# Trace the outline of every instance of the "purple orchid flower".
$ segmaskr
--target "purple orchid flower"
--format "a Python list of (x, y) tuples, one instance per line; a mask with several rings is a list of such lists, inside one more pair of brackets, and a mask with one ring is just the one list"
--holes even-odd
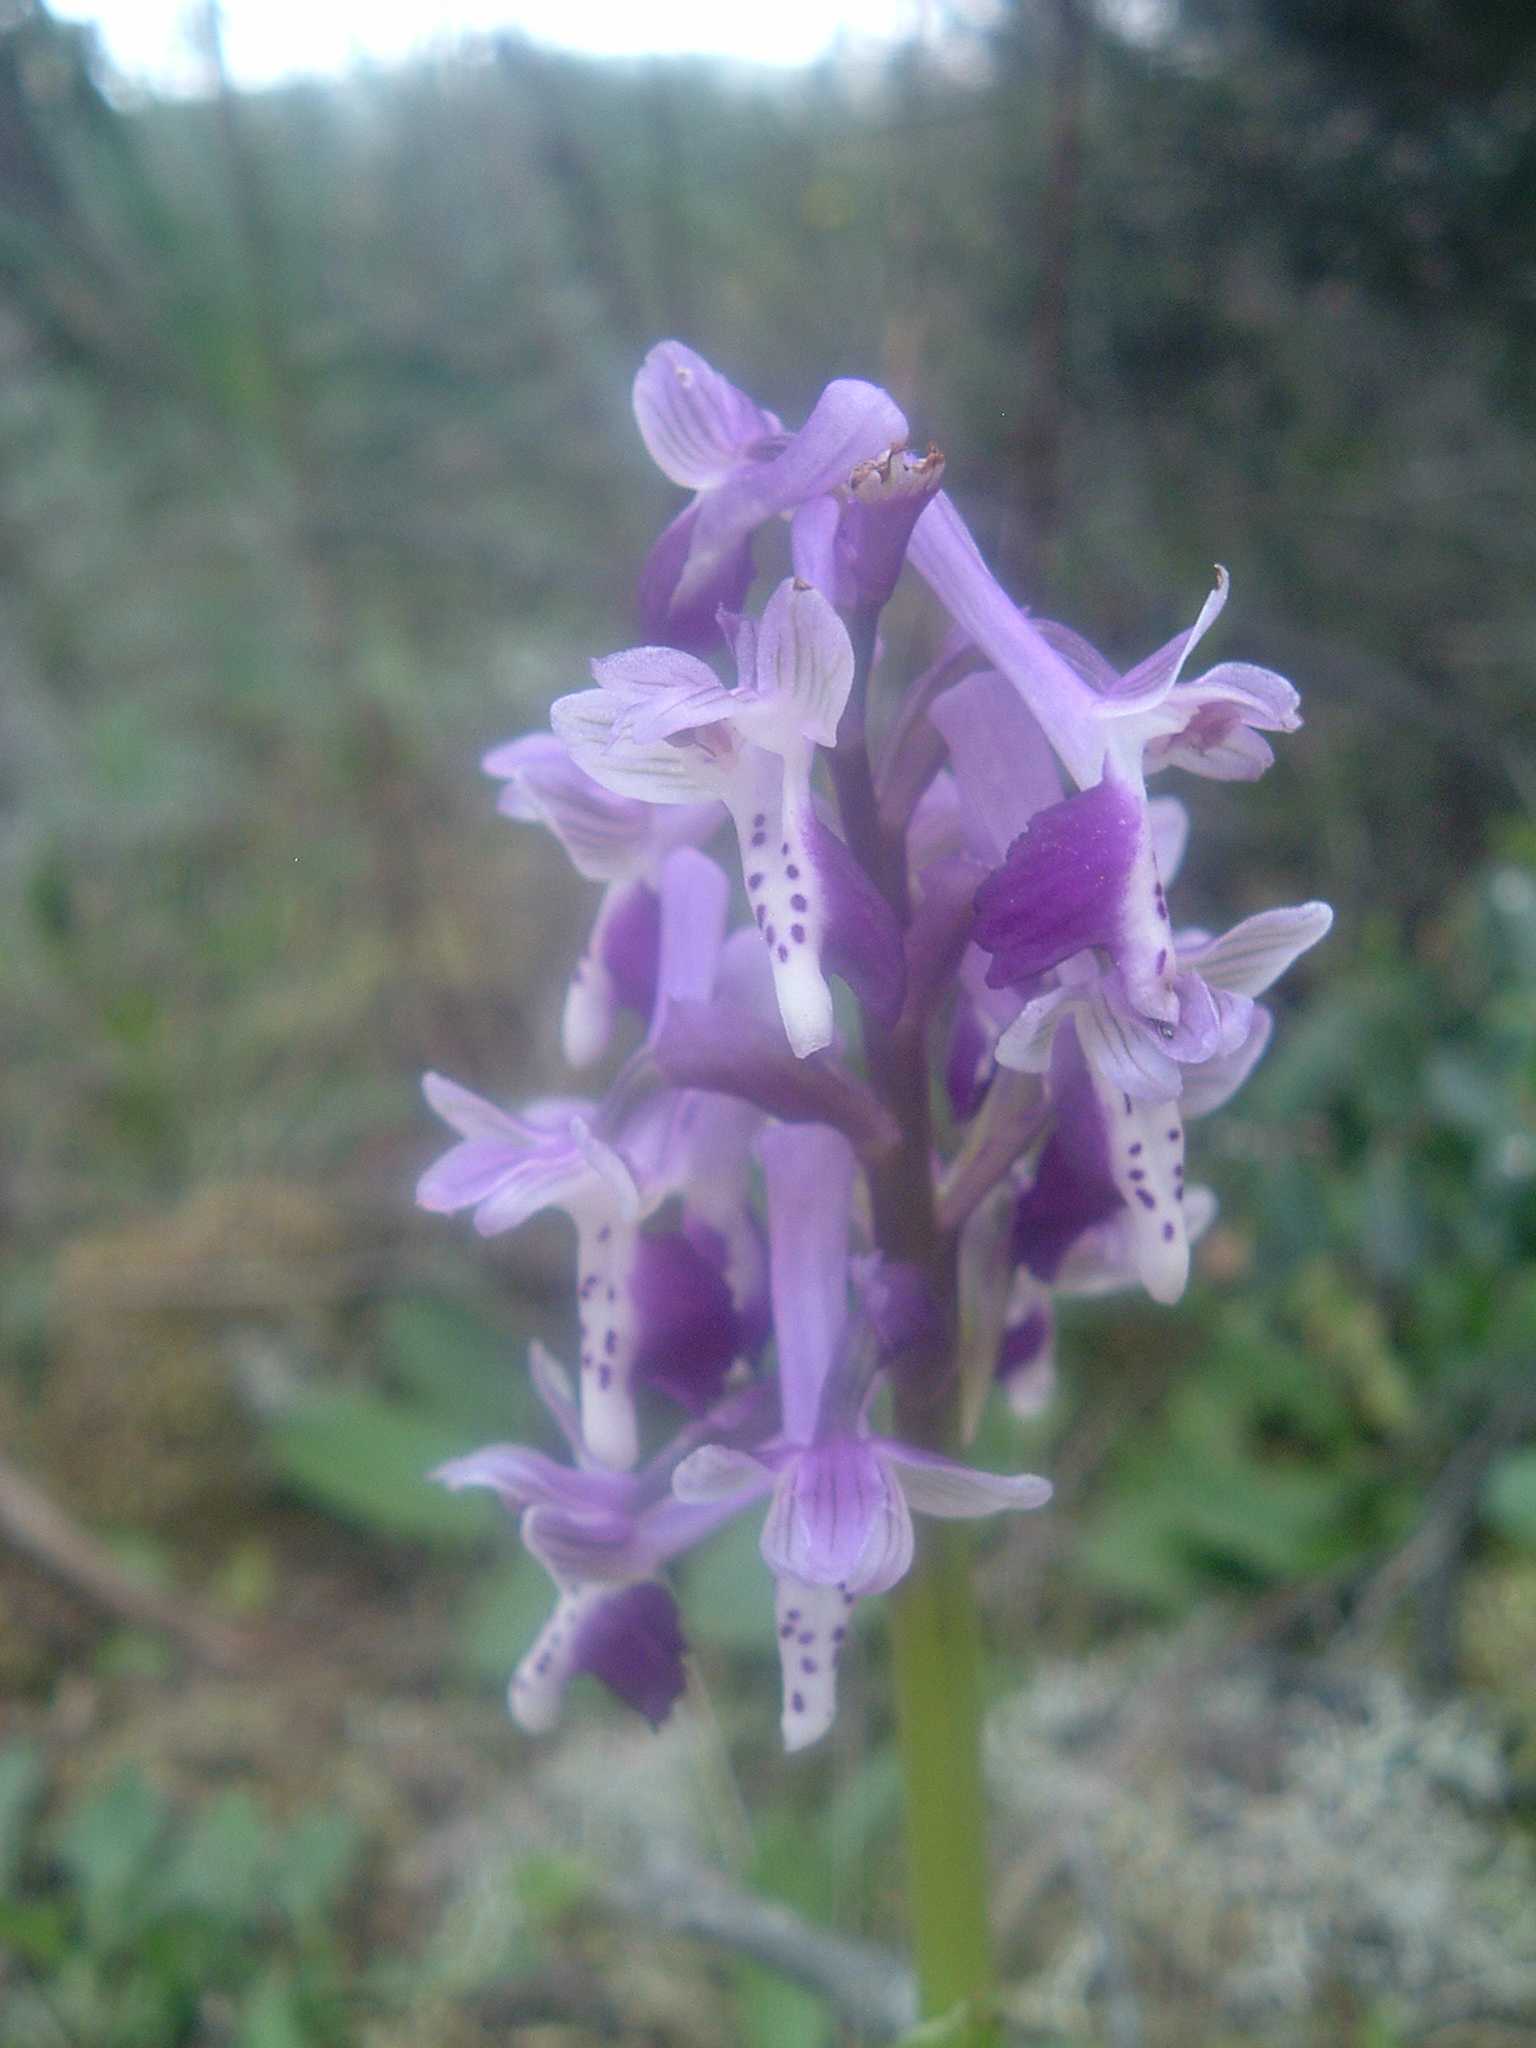
[(736, 824), (749, 900), (771, 957), (781, 1017), (792, 1048), (799, 1058), (830, 1045), (834, 1035), (832, 999), (822, 962), (848, 979), (869, 1005), (891, 1021), (900, 1008), (904, 976), (900, 936), (887, 906), (836, 836), (816, 817), (810, 788), (815, 749), (832, 746), (853, 679), (853, 655), (847, 632), (826, 599), (812, 588), (786, 579), (771, 597), (760, 622), (737, 622), (738, 688), (726, 689), (700, 660), (674, 649), (637, 648), (593, 663), (598, 688), (558, 699), (551, 722), (581, 768), (616, 794), (659, 804), (723, 800)]
[[(1189, 1236), (1184, 1198), (1184, 1114), (1228, 1098), (1255, 1064), (1269, 1038), (1270, 1018), (1254, 1001), (1298, 956), (1325, 936), (1333, 921), (1328, 905), (1312, 903), (1250, 917), (1220, 939), (1184, 939), (1173, 987), (1179, 998), (1178, 1024), (1152, 1024), (1129, 1002), (1119, 970), (1100, 968), (1089, 954), (1063, 962), (1058, 985), (1027, 1003), (996, 1044), (998, 1062), (1023, 1072), (1051, 1073), (1058, 1034), (1070, 1018), (1075, 1051), (1070, 1088), (1078, 1091), (1077, 1060), (1092, 1092), (1103, 1168), (1129, 1215), (1132, 1256), (1146, 1289), (1160, 1302), (1177, 1301), (1188, 1278)], [(979, 907), (978, 932), (986, 944), (985, 918)]]
[(704, 844), (723, 822), (719, 804), (659, 808), (608, 791), (578, 767), (560, 741), (548, 733), (531, 733), (492, 749), (482, 759), (485, 772), (503, 783), (497, 808), (509, 818), (543, 824), (554, 833), (580, 875), (605, 886), (591, 933), (569, 984), (562, 1017), (562, 1045), (567, 1062), (577, 1069), (592, 1064), (607, 1050), (617, 1010), (625, 1008), (646, 1019), (654, 1007), (659, 920), (658, 880), (666, 856), (678, 846)]
[(667, 477), (696, 494), (656, 543), (641, 575), (639, 594), (642, 622), (657, 639), (696, 650), (712, 645), (718, 611), (739, 611), (753, 578), (752, 536), (761, 525), (847, 486), (855, 471), (906, 444), (908, 423), (887, 392), (859, 380), (836, 380), (826, 387), (802, 429), (788, 435), (775, 415), (761, 408), (684, 344), (669, 340), (652, 348), (634, 382), (635, 418), (648, 451)]
[[(747, 1145), (756, 1120), (741, 1105), (665, 1088), (634, 1097), (620, 1081), (602, 1103), (555, 1098), (509, 1114), (434, 1073), (423, 1083), (429, 1104), (460, 1134), (460, 1142), (422, 1176), (416, 1196), (422, 1207), (444, 1212), (470, 1207), (482, 1236), (515, 1228), (543, 1208), (563, 1209), (576, 1229), (583, 1427), (590, 1453), (610, 1469), (627, 1470), (639, 1455), (634, 1383), (641, 1378), (693, 1407), (708, 1403), (736, 1352), (747, 1347), (761, 1280), (746, 1197)], [(661, 949), (653, 1034), (663, 1029), (670, 1003), (700, 999), (712, 991), (720, 963), (728, 886), (716, 864), (690, 848), (672, 853), (662, 876)], [(658, 1239), (640, 1227), (669, 1197), (692, 1192), (697, 1205), (681, 1233)], [(727, 1275), (744, 1291), (733, 1298)]]
[(1224, 663), (1195, 681), (1182, 680), (1189, 654), (1224, 606), (1228, 581), (1224, 570), (1194, 625), (1122, 677), (1076, 635), (1055, 625), (1037, 624), (1012, 604), (987, 568), (953, 504), (941, 492), (916, 525), (908, 553), (950, 614), (1019, 692), (1080, 792), (1037, 815), (1009, 849), (994, 902), (1000, 918), (1005, 890), (1013, 942), (997, 968), (999, 978), (1029, 979), (1088, 946), (1105, 949), (1121, 971), (1129, 1000), (1140, 1013), (1158, 1022), (1178, 1023), (1165, 895), (1152, 841), (1144, 778), (1157, 768), (1175, 764), (1219, 779), (1252, 779), (1273, 759), (1262, 731), (1294, 731), (1300, 722), (1295, 689), (1272, 671), (1241, 663)]
[(823, 1127), (771, 1127), (758, 1143), (766, 1177), (771, 1237), (771, 1284), (779, 1358), (781, 1434), (753, 1452), (711, 1443), (684, 1458), (673, 1475), (673, 1491), (684, 1504), (740, 1506), (770, 1495), (762, 1552), (775, 1578), (778, 1630), (784, 1681), (783, 1733), (791, 1751), (820, 1739), (835, 1718), (836, 1663), (856, 1599), (888, 1590), (905, 1575), (913, 1556), (912, 1512), (967, 1518), (1042, 1505), (1051, 1489), (1043, 1478), (986, 1474), (871, 1431), (867, 1417), (881, 1360), (904, 1346), (914, 1309), (904, 1289), (889, 1287), (875, 1313), (849, 1316), (849, 1234), (854, 1175), (853, 1154), (842, 1136)]
[[(659, 1727), (685, 1686), (685, 1643), (673, 1596), (660, 1577), (667, 1562), (714, 1531), (731, 1510), (686, 1506), (671, 1497), (668, 1484), (680, 1450), (675, 1447), (638, 1472), (614, 1472), (595, 1459), (587, 1445), (564, 1369), (537, 1343), (529, 1354), (532, 1381), (571, 1449), (574, 1463), (568, 1467), (525, 1445), (497, 1444), (448, 1462), (431, 1475), (452, 1490), (488, 1487), (519, 1520), (523, 1545), (549, 1572), (558, 1594), (553, 1612), (512, 1676), (507, 1697), (513, 1717), (530, 1733), (546, 1733), (556, 1722), (569, 1680), (585, 1670)], [(711, 1419), (714, 1426), (727, 1425), (744, 1411), (739, 1398)]]

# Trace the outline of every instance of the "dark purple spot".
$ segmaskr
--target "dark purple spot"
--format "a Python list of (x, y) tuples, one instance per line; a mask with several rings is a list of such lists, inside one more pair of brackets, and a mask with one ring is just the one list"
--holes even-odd
[(550, 1667), (551, 1660), (549, 1654), (545, 1653), (536, 1661), (535, 1670), (541, 1674), (547, 1672)]
[(792, 1624), (786, 1623), (780, 1627), (779, 1633), (781, 1638), (786, 1639), (790, 1638), (794, 1633), (794, 1629)]
[(1162, 1231), (1163, 1241), (1172, 1242), (1176, 1234), (1174, 1224), (1170, 1222), (1163, 1224)]
[(597, 1377), (599, 1388), (605, 1391), (611, 1387), (613, 1375), (610, 1366), (604, 1365), (599, 1368)]
[(810, 1645), (814, 1640), (814, 1632), (809, 1630), (801, 1633), (797, 1639), (802, 1647)]
[(1142, 1188), (1137, 1188), (1135, 1192), (1138, 1200), (1149, 1210), (1153, 1210), (1157, 1207), (1155, 1198), (1150, 1192)]
[(764, 926), (766, 920), (767, 914), (766, 906), (759, 904), (756, 910), (756, 921), (760, 929)]
[(1143, 1145), (1142, 1141), (1137, 1141), (1128, 1147), (1129, 1155), (1133, 1157), (1140, 1155), (1143, 1150)]
[(1132, 1101), (1128, 1094), (1123, 1094), (1122, 1098), (1124, 1113), (1128, 1115), (1132, 1114), (1133, 1110)]
[(606, 1243), (610, 1240), (612, 1235), (611, 1226), (605, 1224), (599, 1230), (597, 1234), (597, 1241), (600, 1243)]
[(1168, 1130), (1166, 1135), (1169, 1143), (1178, 1143), (1181, 1136), (1181, 1132), (1179, 1128), (1175, 1127)]
[(796, 864), (791, 863), (786, 865), (785, 872), (786, 878), (792, 881), (798, 880), (800, 876), (800, 870)]
[(747, 880), (747, 885), (750, 891), (755, 891), (761, 887), (765, 878), (763, 873), (759, 871), (750, 875)]
[(1161, 974), (1166, 966), (1167, 956), (1167, 951), (1164, 949), (1159, 951), (1156, 957), (1155, 972)]
[(616, 1329), (610, 1328), (605, 1332), (604, 1343), (604, 1350), (610, 1357), (616, 1352), (618, 1343)]
[(800, 1610), (797, 1608), (790, 1608), (785, 1611), (785, 1617), (788, 1622), (793, 1623), (797, 1623), (800, 1619)]
[(791, 1695), (791, 1711), (797, 1714), (804, 1712), (804, 1700), (802, 1694), (797, 1691)]
[(791, 939), (798, 944), (806, 943), (806, 932), (804, 926), (797, 922), (791, 926)]
[(752, 836), (751, 845), (754, 849), (760, 848), (766, 845), (766, 835), (761, 832), (757, 832)]
[(1176, 1202), (1182, 1203), (1185, 1197), (1183, 1185), (1179, 1185), (1174, 1192), (1174, 1198)]
[(847, 1631), (845, 1626), (839, 1625), (832, 1631), (832, 1640), (834, 1644), (842, 1642), (846, 1637)]
[(801, 1670), (806, 1675), (815, 1675), (817, 1668), (815, 1660), (808, 1658), (801, 1658)]
[(1129, 1178), (1133, 1181), (1139, 1182), (1145, 1178), (1145, 1170), (1138, 1167), (1129, 1169)]
[(790, 843), (786, 841), (781, 844), (781, 856), (788, 856), (790, 849)]
[(777, 955), (780, 962), (787, 962), (789, 955), (788, 945), (780, 944), (777, 949)]
[(808, 900), (803, 894), (795, 893), (791, 899), (791, 908), (797, 912), (805, 912), (808, 907)]
[(753, 825), (754, 829), (762, 829), (766, 824), (766, 814), (760, 813), (754, 816), (753, 821)]
[(607, 1299), (610, 1303), (616, 1301), (616, 1288), (610, 1285), (607, 1289)]

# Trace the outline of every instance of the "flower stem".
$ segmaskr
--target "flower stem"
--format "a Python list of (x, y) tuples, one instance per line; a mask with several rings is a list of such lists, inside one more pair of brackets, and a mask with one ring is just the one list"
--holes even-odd
[(995, 1987), (988, 1917), (988, 1878), (977, 1671), (978, 1635), (968, 1533), (962, 1524), (927, 1522), (921, 1527), (915, 1564), (891, 1597), (891, 1645), (904, 1782), (911, 1928), (922, 2015), (931, 2018), (969, 2008), (945, 2042), (957, 2048), (998, 2048), (1001, 2036), (993, 2010)]

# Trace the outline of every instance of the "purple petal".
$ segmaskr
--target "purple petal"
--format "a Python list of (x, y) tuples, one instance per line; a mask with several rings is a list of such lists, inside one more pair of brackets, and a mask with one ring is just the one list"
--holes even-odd
[(1274, 751), (1260, 735), (1242, 724), (1227, 706), (1209, 706), (1198, 711), (1178, 734), (1149, 741), (1144, 753), (1144, 769), (1147, 775), (1166, 767), (1179, 767), (1208, 779), (1255, 782), (1274, 764)]
[(1005, 1510), (1023, 1510), (1041, 1506), (1052, 1497), (1051, 1482), (1035, 1475), (1001, 1475), (984, 1472), (939, 1455), (891, 1440), (880, 1440), (880, 1450), (895, 1472), (911, 1510), (939, 1519), (974, 1519)]
[(659, 961), (656, 982), (656, 1005), (651, 1027), (652, 1036), (660, 1026), (667, 1005), (674, 1001), (704, 1001), (712, 994), (719, 966), (731, 887), (716, 861), (692, 848), (680, 848), (669, 855), (662, 871), (659, 913)]
[(1051, 1088), (1055, 1117), (1052, 1133), (1041, 1153), (1032, 1182), (1020, 1198), (1014, 1214), (1014, 1256), (1042, 1281), (1052, 1281), (1075, 1240), (1085, 1231), (1104, 1221), (1121, 1206), (1121, 1198), (1110, 1171), (1104, 1116), (1074, 1031), (1059, 1032), (1052, 1064)]
[(913, 1552), (913, 1532), (906, 1498), (892, 1477), (880, 1452), (868, 1440), (841, 1435), (802, 1450), (780, 1473), (763, 1530), (762, 1553), (772, 1572), (809, 1584), (837, 1586), (856, 1596), (888, 1591), (909, 1569)]
[(1216, 566), (1216, 584), (1202, 606), (1194, 625), (1174, 638), (1119, 679), (1110, 694), (1115, 712), (1147, 708), (1161, 701), (1175, 685), (1189, 656), (1225, 606), (1230, 581), (1225, 568)]
[(653, 832), (653, 814), (646, 805), (607, 790), (576, 764), (565, 745), (551, 733), (530, 734), (491, 750), (481, 762), (486, 772), (504, 783), (497, 805), (502, 814), (524, 822), (540, 822), (554, 832), (580, 874), (590, 880), (607, 881), (628, 876), (645, 857)]
[(815, 1429), (823, 1387), (847, 1323), (848, 1247), (855, 1160), (846, 1138), (820, 1125), (785, 1125), (766, 1129), (758, 1143), (766, 1181), (770, 1236), (770, 1283), (779, 1356), (779, 1374), (784, 1430), (791, 1441), (808, 1441)]
[(1117, 949), (1124, 928), (1126, 895), (1141, 847), (1143, 810), (1134, 790), (1107, 774), (1096, 786), (1036, 814), (1010, 847), (1005, 862), (977, 891), (975, 940), (995, 957), (987, 979), (992, 987), (1023, 983), (1053, 968), (1078, 951), (1095, 946)]
[(583, 1621), (573, 1653), (574, 1670), (589, 1672), (655, 1727), (661, 1726), (687, 1685), (684, 1661), (686, 1646), (675, 1601), (668, 1590), (656, 1582), (647, 1582), (627, 1588), (595, 1608)]
[(1039, 724), (1010, 683), (995, 671), (982, 671), (939, 695), (927, 714), (945, 739), (962, 798), (962, 817), (975, 839), (975, 852), (990, 865), (996, 865), (1035, 815), (1061, 803), (1061, 777)]
[(1073, 629), (1055, 621), (1041, 619), (1035, 622), (1038, 632), (1051, 648), (1060, 654), (1082, 681), (1099, 694), (1111, 695), (1119, 685), (1121, 675), (1095, 647)]
[(601, 1185), (581, 1147), (573, 1146), (530, 1155), (507, 1170), (478, 1206), (474, 1219), (475, 1229), (481, 1236), (492, 1236), (518, 1227), (545, 1207), (557, 1207), (571, 1212), (591, 1202)]
[(432, 1471), (430, 1477), (453, 1492), (477, 1487), (494, 1491), (506, 1508), (519, 1511), (535, 1503), (557, 1504), (578, 1508), (590, 1505), (588, 1475), (580, 1474), (533, 1449), (517, 1444), (495, 1444), (447, 1462)]
[(827, 1124), (842, 1132), (864, 1155), (877, 1156), (893, 1149), (900, 1139), (900, 1129), (870, 1088), (827, 1053), (797, 1060), (786, 1042), (781, 1028), (729, 1003), (674, 1003), (649, 1051), (656, 1068), (675, 1086), (733, 1095), (790, 1124)]
[(976, 1114), (984, 1100), (994, 1069), (995, 1029), (968, 992), (962, 989), (957, 994), (945, 1056), (944, 1079), (951, 1110), (957, 1121), (966, 1121)]
[(551, 725), (579, 763), (602, 786), (622, 796), (653, 804), (694, 806), (701, 800), (723, 796), (722, 774), (730, 767), (706, 746), (673, 744), (664, 739), (646, 742), (630, 739), (624, 730), (625, 702), (617, 693), (599, 688), (560, 697), (550, 706)]
[(853, 682), (854, 660), (849, 634), (825, 596), (815, 587), (785, 578), (769, 599), (757, 628), (754, 681), (759, 697), (777, 718), (789, 718), (795, 731), (817, 744), (829, 748), (836, 745), (838, 725)]
[(418, 1206), (434, 1213), (449, 1213), (478, 1204), (497, 1189), (527, 1158), (526, 1148), (501, 1139), (462, 1140), (425, 1171), (417, 1182), (415, 1197)]
[(532, 1135), (525, 1120), (515, 1118), (488, 1101), (435, 1072), (428, 1072), (423, 1078), (423, 1093), (430, 1107), (462, 1137), (526, 1144)]
[(941, 491), (927, 508), (915, 527), (907, 556), (957, 624), (1021, 694), (1074, 781), (1085, 787), (1099, 780), (1106, 748), (1100, 722), (1101, 699), (998, 586), (952, 502)]
[(729, 714), (734, 700), (711, 669), (695, 657), (668, 646), (640, 646), (593, 660), (590, 670), (599, 686), (620, 701), (614, 735), (636, 744), (646, 744), (713, 723)]
[(778, 418), (758, 406), (691, 349), (671, 339), (652, 347), (634, 381), (633, 406), (639, 431), (651, 458), (671, 481), (695, 490), (707, 489), (723, 481), (757, 446), (782, 432)]
[(874, 1017), (892, 1027), (902, 1012), (906, 983), (906, 968), (901, 932), (891, 908), (843, 841), (813, 816), (806, 830), (806, 843), (822, 892), (825, 921), (821, 955), (828, 969), (844, 980)]
[(751, 548), (751, 530), (729, 542), (707, 562), (692, 563), (703, 501), (694, 500), (664, 530), (648, 554), (637, 582), (636, 605), (643, 630), (689, 650), (704, 651), (716, 645), (718, 613), (740, 611), (755, 574)]
[(630, 1289), (637, 1318), (632, 1370), (643, 1383), (663, 1393), (696, 1416), (705, 1413), (721, 1393), (725, 1376), (741, 1347), (741, 1334), (730, 1291), (722, 1275), (677, 1231), (642, 1237), (631, 1272)]
[(672, 1475), (673, 1492), (680, 1501), (690, 1505), (732, 1502), (743, 1506), (766, 1493), (773, 1484), (773, 1471), (752, 1453), (707, 1443), (682, 1460)]
[(836, 608), (849, 609), (855, 601), (855, 593), (842, 573), (836, 545), (842, 509), (836, 498), (830, 495), (813, 498), (795, 510), (791, 524), (791, 562), (795, 577), (819, 590)]
[(618, 1004), (647, 1018), (655, 999), (661, 931), (661, 904), (656, 890), (644, 883), (636, 883), (620, 893), (604, 922), (601, 937), (601, 961), (612, 983)]

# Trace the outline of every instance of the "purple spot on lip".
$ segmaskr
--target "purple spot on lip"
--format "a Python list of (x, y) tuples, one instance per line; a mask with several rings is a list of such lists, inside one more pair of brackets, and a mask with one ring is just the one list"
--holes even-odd
[(814, 1631), (805, 1631), (799, 1635), (798, 1640), (802, 1647), (807, 1646), (813, 1642), (814, 1638)]
[(839, 1625), (832, 1631), (832, 1639), (834, 1643), (841, 1643), (846, 1637), (847, 1631), (845, 1626)]
[(754, 891), (761, 887), (765, 878), (761, 871), (752, 873), (747, 879), (748, 890)]
[(1178, 1128), (1172, 1128), (1167, 1131), (1167, 1138), (1170, 1143), (1178, 1143), (1182, 1134)]
[(599, 1230), (597, 1234), (597, 1241), (600, 1243), (605, 1243), (609, 1241), (612, 1235), (611, 1226), (605, 1224)]
[(1155, 972), (1161, 974), (1166, 966), (1167, 956), (1166, 948), (1158, 951), (1156, 958)]
[(766, 836), (763, 832), (758, 832), (753, 834), (751, 841), (751, 845), (754, 849), (763, 847), (766, 843)]
[(790, 1608), (786, 1610), (785, 1618), (789, 1623), (797, 1623), (800, 1619), (800, 1610), (797, 1608)]
[(802, 1658), (801, 1663), (802, 1672), (807, 1675), (815, 1675), (817, 1668), (815, 1661), (809, 1658)]
[(1135, 1191), (1137, 1198), (1147, 1209), (1152, 1210), (1156, 1208), (1156, 1202), (1154, 1196), (1144, 1188), (1137, 1188)]
[(1124, 1113), (1129, 1116), (1133, 1111), (1133, 1106), (1132, 1101), (1128, 1094), (1123, 1094), (1122, 1098)]
[(1142, 1181), (1145, 1177), (1145, 1170), (1138, 1167), (1136, 1168), (1131, 1168), (1129, 1172), (1129, 1178), (1134, 1181)]
[(789, 950), (787, 945), (781, 943), (777, 949), (777, 955), (780, 962), (787, 962), (789, 955)]
[(791, 928), (791, 939), (798, 944), (803, 944), (806, 940), (806, 933), (803, 925), (796, 923)]
[(776, 940), (776, 934), (775, 927), (770, 923), (764, 927), (764, 935), (767, 943), (771, 946), (775, 944)]
[(1133, 1157), (1138, 1156), (1143, 1150), (1143, 1145), (1142, 1141), (1137, 1141), (1128, 1147), (1129, 1155)]
[(604, 1390), (609, 1389), (612, 1383), (612, 1369), (604, 1364), (599, 1370), (597, 1375), (599, 1387)]
[(792, 1624), (786, 1623), (780, 1627), (779, 1633), (781, 1638), (786, 1639), (790, 1638), (794, 1633), (794, 1629)]
[(786, 866), (784, 873), (787, 879), (794, 881), (798, 880), (800, 876), (800, 871), (797, 865), (791, 863)]
[(616, 1352), (618, 1340), (616, 1330), (609, 1328), (605, 1334), (604, 1343), (604, 1351), (611, 1356)]
[(781, 844), (781, 856), (787, 856), (790, 851), (790, 843), (786, 841)]
[(804, 1713), (804, 1702), (803, 1695), (797, 1691), (791, 1696), (791, 1708), (794, 1713)]
[(803, 894), (795, 893), (791, 899), (791, 908), (798, 912), (804, 912), (808, 906), (808, 901)]
[(760, 813), (754, 816), (753, 821), (753, 825), (754, 829), (762, 829), (766, 823), (766, 814)]
[(1175, 1238), (1175, 1225), (1171, 1222), (1163, 1224), (1162, 1235), (1164, 1240), (1170, 1242)]
[(756, 910), (756, 920), (760, 928), (765, 924), (767, 913), (766, 906), (759, 904)]

